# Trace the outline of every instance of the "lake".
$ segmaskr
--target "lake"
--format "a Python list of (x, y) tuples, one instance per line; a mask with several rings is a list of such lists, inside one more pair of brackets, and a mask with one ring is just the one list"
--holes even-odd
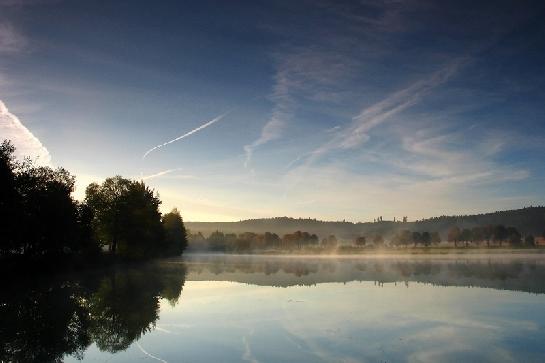
[(538, 256), (473, 255), (422, 257), (395, 256), (339, 257), (189, 255), (179, 259), (163, 260), (143, 265), (120, 266), (52, 277), (14, 279), (6, 276), (0, 296), (0, 361), (133, 362), (491, 362), (545, 362), (545, 258)]

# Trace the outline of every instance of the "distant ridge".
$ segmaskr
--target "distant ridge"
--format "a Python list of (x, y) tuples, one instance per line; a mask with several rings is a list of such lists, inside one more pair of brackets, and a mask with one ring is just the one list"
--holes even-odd
[(200, 232), (207, 235), (217, 230), (230, 233), (252, 232), (256, 233), (273, 232), (281, 235), (299, 230), (314, 233), (321, 237), (333, 234), (340, 238), (350, 239), (360, 235), (368, 236), (378, 234), (387, 237), (400, 230), (439, 232), (444, 236), (446, 232), (450, 227), (455, 225), (461, 228), (470, 228), (475, 226), (493, 224), (491, 225), (501, 224), (515, 227), (524, 234), (540, 235), (545, 232), (545, 207), (537, 206), (518, 209), (469, 215), (442, 216), (407, 222), (393, 221), (366, 222), (324, 221), (313, 219), (282, 217), (243, 220), (236, 222), (186, 222), (186, 227), (192, 232)]

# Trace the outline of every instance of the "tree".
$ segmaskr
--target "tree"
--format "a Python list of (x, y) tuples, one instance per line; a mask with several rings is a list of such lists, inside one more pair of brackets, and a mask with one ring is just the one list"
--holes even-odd
[(483, 234), (483, 238), (485, 239), (487, 243), (487, 247), (491, 246), (490, 245), (490, 242), (494, 235), (494, 227), (491, 225), (485, 225), (482, 230)]
[[(278, 248), (280, 245), (280, 240), (279, 236), (275, 233), (265, 232), (264, 237), (264, 242), (266, 247), (269, 248)], [(317, 236), (316, 239), (317, 241)]]
[(355, 239), (354, 244), (357, 246), (365, 246), (366, 242), (366, 238), (364, 236), (360, 236)]
[(501, 248), (502, 242), (506, 240), (508, 236), (508, 232), (504, 225), (498, 225), (494, 227), (493, 235), (493, 239), (495, 242), (499, 242)]
[(507, 227), (506, 230), (507, 239), (511, 245), (519, 246), (522, 244), (522, 240), (520, 232), (514, 227)]
[(336, 247), (338, 243), (337, 238), (333, 235), (331, 235), (326, 238), (323, 239), (321, 243), (323, 247), (326, 247), (331, 248)]
[(412, 235), (412, 241), (415, 248), (417, 245), (417, 244), (422, 242), (422, 235), (418, 232), (413, 232)]
[(464, 242), (465, 242), (466, 247), (468, 244), (468, 242), (472, 240), (472, 234), (471, 230), (465, 228), (461, 231), (459, 239)]
[(525, 241), (525, 245), (530, 246), (534, 246), (535, 244), (535, 239), (533, 235), (527, 235), (524, 240)]
[(440, 232), (432, 232), (431, 235), (431, 243), (436, 244), (442, 243), (441, 242), (441, 237), (439, 233)]
[(165, 233), (165, 249), (164, 254), (169, 255), (181, 255), (187, 246), (187, 236), (185, 227), (180, 213), (175, 207), (172, 211), (162, 216), (162, 223)]
[(407, 246), (412, 240), (412, 233), (408, 230), (403, 230), (394, 236), (394, 240), (396, 244)]
[(471, 242), (473, 243), (480, 244), (481, 240), (482, 242), (485, 237), (484, 236), (484, 228), (482, 227), (476, 226), (478, 227), (473, 227), (471, 231)]
[(15, 149), (9, 141), (4, 141), (0, 147), (0, 197), (0, 219), (3, 224), (0, 251), (0, 255), (21, 255), (45, 257), (49, 258), (62, 256), (68, 254), (97, 254), (99, 249), (93, 236), (91, 224), (92, 212), (87, 206), (74, 200), (71, 195), (74, 189), (75, 177), (66, 170), (62, 168), (53, 169), (45, 166), (37, 166), (32, 160), (28, 158), (21, 162), (16, 161), (14, 155)]
[(224, 232), (216, 231), (212, 233), (211, 233), (207, 239), (209, 246), (212, 251), (224, 251), (226, 248), (226, 244)]
[(460, 227), (454, 226), (449, 229), (447, 237), (448, 242), (454, 242), (455, 246), (456, 248), (457, 246), (457, 244), (460, 239), (461, 232), (459, 228)]
[(18, 236), (18, 231), (14, 227), (18, 225), (19, 221), (22, 216), (22, 207), (20, 197), (16, 188), (16, 169), (17, 165), (14, 154), (15, 148), (9, 141), (5, 140), (0, 146), (0, 220), (2, 224), (2, 238), (0, 238), (0, 254), (5, 255), (13, 253), (18, 250), (21, 242)]
[(428, 247), (431, 243), (431, 236), (429, 232), (425, 231), (426, 232), (423, 232), (421, 236), (421, 240), (425, 247)]
[(374, 236), (373, 240), (373, 244), (376, 246), (382, 246), (384, 244), (384, 240), (382, 236), (377, 234), (377, 235)]
[(105, 180), (101, 185), (94, 183), (87, 187), (85, 201), (93, 211), (94, 215), (93, 222), (98, 239), (101, 243), (109, 246), (112, 253), (131, 258), (141, 258), (160, 254), (164, 239), (164, 235), (159, 208), (161, 202), (156, 194), (142, 182), (130, 180), (117, 176)]
[(122, 228), (121, 221), (123, 213), (127, 210), (126, 201), (131, 181), (118, 176), (106, 179), (101, 185), (94, 183), (90, 184), (86, 189), (85, 203), (93, 210), (94, 217), (93, 224), (97, 235), (97, 239), (104, 245), (108, 245), (111, 253), (116, 254), (119, 241), (123, 233)]

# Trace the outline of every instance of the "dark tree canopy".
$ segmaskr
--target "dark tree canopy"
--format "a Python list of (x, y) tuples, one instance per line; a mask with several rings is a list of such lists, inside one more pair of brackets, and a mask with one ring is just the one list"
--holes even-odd
[(187, 246), (187, 235), (186, 231), (181, 214), (175, 207), (172, 211), (166, 214), (162, 218), (162, 223), (165, 233), (165, 253), (168, 255), (180, 255), (184, 251)]
[(2, 231), (3, 235), (0, 244), (0, 254), (5, 255), (46, 256), (57, 256), (68, 253), (78, 253), (92, 250), (90, 229), (88, 211), (71, 197), (76, 178), (63, 168), (54, 169), (44, 166), (36, 166), (29, 158), (22, 162), (16, 161), (14, 157), (15, 148), (8, 141), (4, 141), (0, 149), (0, 172), (2, 196), (0, 204), (0, 215), (3, 225)]
[(97, 233), (97, 238), (103, 245), (107, 245), (112, 253), (131, 258), (143, 258), (147, 256), (162, 254), (161, 248), (163, 247), (164, 236), (159, 208), (161, 202), (156, 194), (142, 182), (134, 181), (117, 176), (105, 180), (101, 185), (94, 183), (87, 186), (85, 202), (92, 210), (94, 214), (93, 224)]
[(176, 209), (162, 217), (159, 211), (160, 202), (158, 195), (141, 181), (128, 180), (119, 176), (106, 179), (101, 185), (94, 183), (88, 186), (84, 203), (77, 202), (72, 196), (76, 178), (65, 169), (36, 165), (30, 158), (20, 162), (15, 159), (15, 149), (9, 141), (4, 141), (0, 146), (0, 219), (2, 223), (2, 239), (0, 239), (0, 257), (11, 257), (22, 256), (50, 260), (57, 260), (66, 255), (99, 256), (101, 246), (107, 245), (113, 254), (128, 258), (143, 258), (167, 255), (180, 255), (187, 245), (185, 228), (180, 214)]

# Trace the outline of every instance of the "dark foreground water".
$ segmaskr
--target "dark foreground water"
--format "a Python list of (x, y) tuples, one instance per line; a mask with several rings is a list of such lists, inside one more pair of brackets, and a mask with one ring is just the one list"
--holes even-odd
[(74, 275), (51, 278), (21, 280), (11, 276), (4, 276), (0, 302), (0, 361), (43, 362), (53, 361), (128, 362), (480, 362), (545, 362), (545, 259), (538, 257), (481, 256), (438, 258), (389, 257), (385, 258), (333, 258), (212, 256), (188, 256), (187, 258), (133, 267), (120, 267)]

